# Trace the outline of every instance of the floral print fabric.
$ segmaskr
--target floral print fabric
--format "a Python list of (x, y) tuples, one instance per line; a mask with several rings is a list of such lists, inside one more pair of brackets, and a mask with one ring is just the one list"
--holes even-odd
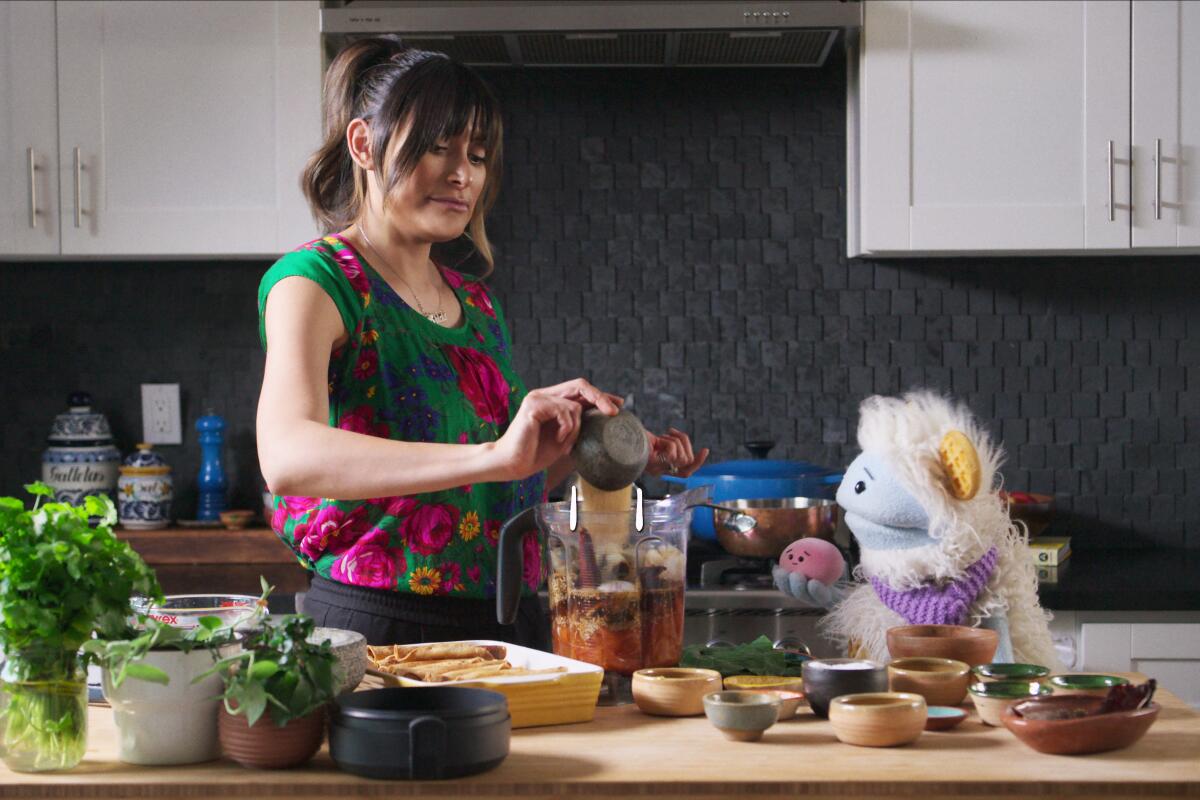
[[(315, 282), (334, 300), (350, 338), (330, 355), (329, 384), (329, 425), (362, 434), (400, 440), (467, 444), (497, 440), (505, 431), (527, 391), (511, 365), (511, 344), (501, 308), (481, 281), (442, 266), (442, 274), (462, 305), (465, 319), (458, 328), (446, 328), (428, 320), (407, 305), (377, 272), (340, 236), (328, 236), (309, 243), (284, 256), (265, 273), (259, 288), (260, 336), (266, 346), (263, 318), (268, 292), (283, 278), (299, 275)], [(352, 585), (427, 595), (436, 594), (475, 598), (494, 597), (497, 542), (502, 522), (530, 505), (546, 501), (545, 472), (519, 482), (474, 484), (437, 492), (354, 501), (304, 497), (276, 497), (271, 526), (305, 566), (328, 579)], [(533, 593), (543, 579), (543, 547), (537, 536), (529, 533), (523, 543), (525, 592)]]

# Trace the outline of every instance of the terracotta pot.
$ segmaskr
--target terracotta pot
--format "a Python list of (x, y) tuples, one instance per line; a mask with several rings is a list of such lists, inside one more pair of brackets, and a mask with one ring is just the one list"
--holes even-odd
[(890, 628), (886, 633), (888, 651), (893, 659), (913, 657), (929, 657), (953, 659), (974, 666), (991, 662), (999, 642), (998, 632), (991, 629), (952, 625), (906, 625)]
[(243, 767), (263, 769), (281, 769), (299, 766), (312, 758), (320, 747), (324, 736), (325, 713), (323, 708), (301, 718), (291, 721), (281, 728), (274, 723), (267, 710), (253, 726), (248, 726), (245, 715), (231, 715), (222, 705), (218, 722), (220, 743), (225, 754)]

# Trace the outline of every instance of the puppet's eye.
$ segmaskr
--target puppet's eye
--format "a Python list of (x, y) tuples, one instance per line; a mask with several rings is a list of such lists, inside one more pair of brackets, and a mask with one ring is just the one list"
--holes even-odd
[(866, 484), (862, 481), (857, 481), (854, 486), (854, 490), (856, 494), (862, 494), (866, 489)]

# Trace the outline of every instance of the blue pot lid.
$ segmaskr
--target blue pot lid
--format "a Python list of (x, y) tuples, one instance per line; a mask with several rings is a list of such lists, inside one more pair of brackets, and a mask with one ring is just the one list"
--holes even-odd
[(810, 478), (833, 474), (837, 471), (804, 461), (792, 461), (765, 459), (747, 459), (745, 460), (734, 460), (704, 465), (691, 476), (692, 479), (705, 478), (714, 480), (729, 479), (787, 479)]

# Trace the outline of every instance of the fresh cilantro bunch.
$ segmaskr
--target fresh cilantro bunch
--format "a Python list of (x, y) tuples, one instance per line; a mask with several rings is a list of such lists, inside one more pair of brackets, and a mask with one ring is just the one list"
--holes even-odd
[[(10, 655), (29, 648), (74, 652), (98, 630), (102, 635), (125, 630), (127, 617), (131, 614), (130, 599), (135, 593), (161, 600), (162, 592), (154, 573), (128, 544), (117, 539), (112, 530), (118, 515), (110, 498), (88, 496), (80, 506), (42, 500), (54, 497), (51, 487), (39, 482), (24, 487), (36, 498), (31, 510), (20, 499), (0, 497), (0, 648)], [(93, 527), (92, 518), (100, 518)]]
[(323, 706), (335, 696), (337, 688), (333, 669), (336, 658), (327, 639), (318, 645), (307, 641), (315, 628), (312, 618), (302, 614), (279, 616), (242, 640), (242, 652), (221, 659), (208, 674), (219, 672), (225, 685), (223, 696), (226, 710), (231, 714), (246, 714), (248, 724), (253, 726), (268, 708), (276, 725), (282, 727), (292, 720), (301, 718)]

